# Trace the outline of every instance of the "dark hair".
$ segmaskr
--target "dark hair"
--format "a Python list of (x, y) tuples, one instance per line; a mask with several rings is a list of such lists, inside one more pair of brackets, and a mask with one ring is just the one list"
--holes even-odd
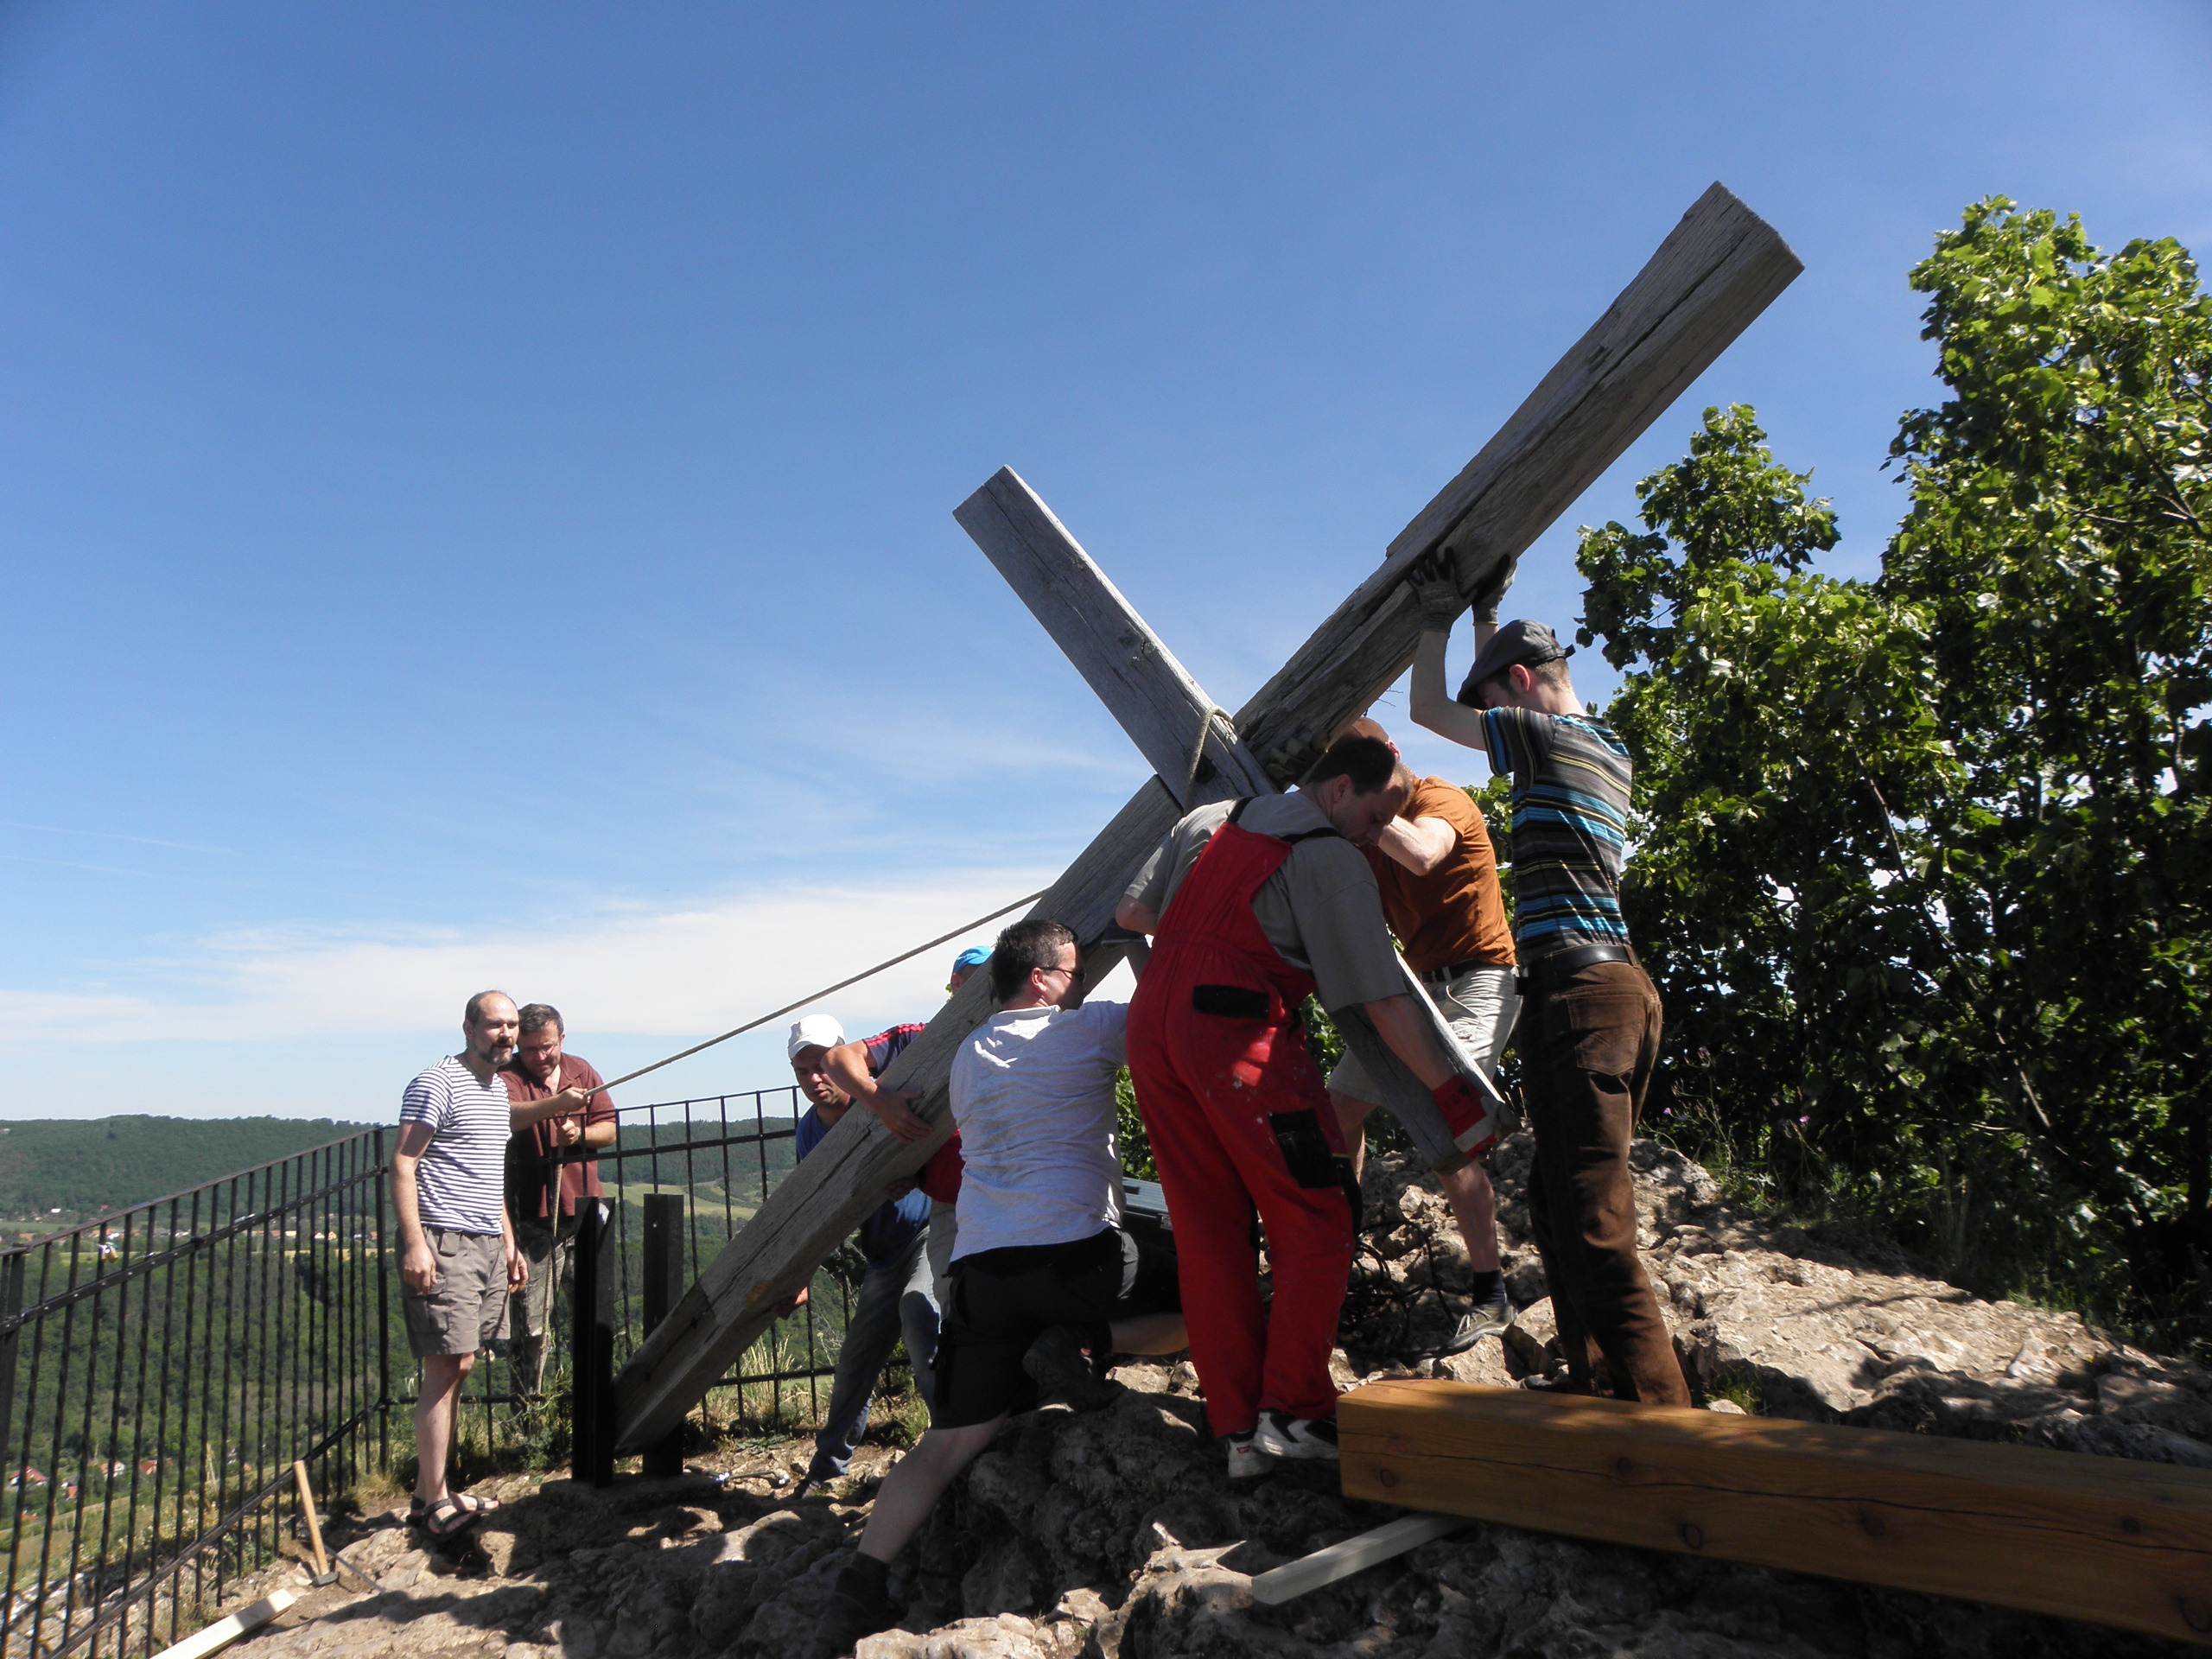
[(565, 1024), (558, 1010), (550, 1005), (539, 1003), (523, 1006), (518, 1014), (519, 1030), (525, 1035), (540, 1030), (550, 1024), (565, 1036)]
[(1075, 932), (1062, 923), (1044, 919), (1026, 919), (1007, 927), (998, 936), (988, 963), (994, 995), (1002, 1004), (1027, 985), (1033, 969), (1056, 968), (1063, 947), (1077, 943)]
[[(1527, 668), (1532, 676), (1561, 688), (1571, 689), (1571, 674), (1567, 658), (1561, 657), (1533, 664), (1517, 664)], [(1496, 682), (1508, 681), (1512, 664), (1481, 682), (1471, 682), (1463, 685), (1455, 700), (1464, 706), (1478, 709), (1484, 708), (1481, 693), (1483, 687)]]
[(506, 997), (507, 994), (502, 991), (493, 989), (479, 992), (467, 1000), (464, 1011), (464, 1024), (472, 1026), (480, 1022), (483, 1003), (488, 999), (493, 997)]
[(1387, 743), (1366, 735), (1339, 738), (1328, 749), (1302, 780), (1305, 786), (1318, 785), (1340, 775), (1351, 778), (1356, 794), (1369, 795), (1386, 788), (1391, 783), (1400, 762)]

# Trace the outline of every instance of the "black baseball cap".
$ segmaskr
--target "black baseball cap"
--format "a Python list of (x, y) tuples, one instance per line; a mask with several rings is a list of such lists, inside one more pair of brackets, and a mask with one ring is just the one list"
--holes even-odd
[(1483, 682), (1498, 676), (1516, 664), (1530, 667), (1573, 656), (1574, 647), (1561, 647), (1553, 631), (1543, 624), (1526, 620), (1516, 620), (1500, 626), (1478, 655), (1457, 693), (1456, 701), (1465, 707), (1480, 707), (1477, 689)]

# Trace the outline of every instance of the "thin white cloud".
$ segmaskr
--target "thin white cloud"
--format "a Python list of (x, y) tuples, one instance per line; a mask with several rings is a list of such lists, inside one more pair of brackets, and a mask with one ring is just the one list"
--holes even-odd
[[(450, 1032), (468, 995), (490, 987), (560, 1006), (571, 1024), (604, 1034), (665, 1037), (673, 1050), (853, 974), (1048, 883), (1053, 871), (959, 871), (882, 887), (790, 887), (663, 912), (612, 911), (566, 923), (474, 935), (443, 929), (365, 938), (261, 932), (226, 934), (184, 958), (143, 965), (123, 984), (77, 992), (0, 991), (0, 1035), (11, 1043), (70, 1046), (268, 1040), (338, 1028), (354, 1037)], [(839, 1000), (857, 1020), (882, 1010), (932, 1007), (957, 942), (845, 993)]]

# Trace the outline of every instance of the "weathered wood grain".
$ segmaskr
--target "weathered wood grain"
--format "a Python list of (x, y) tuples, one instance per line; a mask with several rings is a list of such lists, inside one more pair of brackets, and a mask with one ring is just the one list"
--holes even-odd
[(1390, 543), (1383, 562), (1236, 715), (1236, 730), (1280, 783), (1294, 780), (1344, 721), (1363, 711), (1410, 664), (1420, 631), (1419, 619), (1402, 585), (1405, 568), (1420, 554), (1441, 546), (1454, 553), (1465, 592), (1501, 560), (1522, 553), (1794, 279), (1802, 265), (1779, 236), (1719, 183), (1707, 191), (1600, 320), (1563, 357), (1497, 434)]
[(1343, 1491), (1351, 1497), (1609, 1541), (1697, 1554), (2020, 1608), (2212, 1645), (2212, 1472), (2039, 1449), (1446, 1382), (1392, 1382), (1358, 1389), (1339, 1401)]
[(1198, 780), (1203, 784), (1218, 771), (1238, 796), (1273, 790), (1257, 763), (1208, 716), (1216, 706), (1048, 507), (1011, 467), (1003, 467), (955, 510), (954, 517), (1071, 660), (1160, 779), (1179, 798), (1192, 772), (1192, 750), (1202, 729), (1211, 738)]

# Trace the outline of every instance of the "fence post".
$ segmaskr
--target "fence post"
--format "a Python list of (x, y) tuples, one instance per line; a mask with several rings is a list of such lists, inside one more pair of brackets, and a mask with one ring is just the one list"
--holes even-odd
[[(644, 1197), (644, 1260), (643, 1274), (644, 1332), (648, 1335), (671, 1313), (682, 1296), (684, 1286), (684, 1198), (682, 1194), (653, 1192)], [(647, 1477), (672, 1477), (683, 1474), (682, 1430), (680, 1426), (643, 1453), (642, 1471)]]
[(572, 1408), (572, 1476), (576, 1481), (602, 1487), (611, 1484), (613, 1478), (613, 1284), (607, 1249), (613, 1230), (606, 1224), (604, 1201), (586, 1198), (579, 1206), (579, 1226), (575, 1248), (575, 1296)]
[[(20, 1327), (12, 1325), (0, 1334), (0, 1456), (4, 1456), (16, 1444), (12, 1430), (20, 1342)], [(22, 1313), (27, 1252), (18, 1251), (9, 1254), (0, 1267), (0, 1321), (13, 1321)], [(28, 1497), (28, 1490), (11, 1486), (5, 1495), (11, 1510), (9, 1525), (20, 1529), (20, 1501)], [(13, 1468), (19, 1480), (22, 1470)], [(9, 1588), (12, 1592), (12, 1573)]]

